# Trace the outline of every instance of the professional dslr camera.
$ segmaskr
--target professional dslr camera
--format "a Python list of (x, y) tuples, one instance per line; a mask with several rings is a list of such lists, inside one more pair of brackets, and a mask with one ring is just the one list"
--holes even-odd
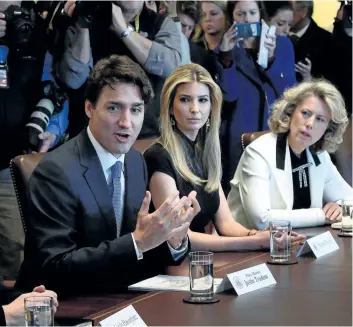
[(6, 29), (6, 34), (5, 39), (10, 48), (11, 46), (20, 47), (29, 43), (33, 35), (33, 31), (35, 27), (35, 16), (26, 9), (20, 7), (16, 5), (11, 5), (3, 12), (6, 18), (4, 18), (7, 24)]
[(112, 5), (111, 1), (90, 1), (80, 0), (76, 2), (76, 7), (73, 15), (73, 19), (78, 22), (79, 25), (83, 28), (98, 28), (102, 29), (109, 28), (112, 22)]
[(38, 137), (38, 135), (46, 130), (47, 126), (52, 115), (60, 113), (67, 98), (66, 93), (62, 91), (62, 89), (56, 85), (54, 81), (47, 80), (41, 82), (41, 100), (37, 103), (35, 111), (33, 111), (28, 122), (26, 126), (29, 138), (29, 147), (33, 150), (38, 151), (41, 145), (41, 141)]

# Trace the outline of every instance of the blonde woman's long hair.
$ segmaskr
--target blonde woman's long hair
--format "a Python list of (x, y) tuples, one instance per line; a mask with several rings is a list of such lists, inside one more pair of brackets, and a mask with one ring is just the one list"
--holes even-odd
[(331, 119), (325, 132), (321, 139), (314, 144), (310, 146), (311, 150), (315, 152), (327, 151), (331, 153), (335, 152), (340, 144), (343, 140), (343, 135), (348, 123), (347, 114), (343, 97), (336, 87), (328, 81), (323, 79), (314, 79), (311, 81), (303, 82), (286, 90), (281, 98), (274, 103), (272, 113), (268, 121), (268, 125), (273, 133), (287, 133), (290, 129), (291, 117), (298, 105), (300, 105), (307, 97), (314, 96), (322, 100), (328, 108), (331, 115)]
[[(187, 64), (176, 69), (167, 79), (162, 90), (161, 97), (161, 136), (157, 142), (161, 144), (169, 153), (173, 162), (175, 168), (182, 178), (194, 185), (202, 186), (209, 193), (216, 191), (219, 187), (222, 173), (221, 164), (221, 154), (219, 137), (220, 119), (220, 114), (222, 103), (222, 94), (219, 86), (215, 83), (210, 75), (202, 66), (195, 64)], [(211, 109), (209, 119), (210, 125), (207, 131), (206, 123), (199, 131), (196, 140), (196, 153), (200, 161), (202, 170), (208, 179), (204, 179), (200, 176), (195, 175), (189, 167), (195, 167), (195, 163), (190, 162), (188, 154), (185, 152), (180, 134), (174, 132), (171, 120), (171, 110), (178, 87), (182, 84), (196, 82), (204, 84), (208, 86), (210, 94)]]

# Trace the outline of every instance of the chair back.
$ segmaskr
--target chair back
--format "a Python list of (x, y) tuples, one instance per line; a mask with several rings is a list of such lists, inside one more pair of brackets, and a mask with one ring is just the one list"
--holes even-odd
[(11, 160), (10, 165), (10, 169), (14, 187), (17, 200), (21, 217), (24, 232), (26, 232), (26, 222), (25, 220), (27, 208), (27, 200), (28, 183), (31, 176), (35, 168), (38, 164), (45, 154), (43, 153), (38, 153), (34, 154), (30, 154), (22, 155), (18, 156)]
[(159, 138), (157, 137), (152, 137), (154, 138), (139, 139), (134, 142), (133, 147), (137, 150), (142, 154)]
[(259, 137), (266, 134), (270, 132), (271, 131), (261, 131), (259, 132), (253, 132), (245, 133), (241, 135), (241, 141), (242, 151), (245, 151), (245, 149), (248, 145)]

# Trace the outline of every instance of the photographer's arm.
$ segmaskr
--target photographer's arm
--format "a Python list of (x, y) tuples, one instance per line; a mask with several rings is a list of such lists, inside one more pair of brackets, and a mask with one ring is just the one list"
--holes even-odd
[[(166, 18), (163, 23), (160, 29), (152, 41), (135, 32), (131, 33), (122, 40), (133, 54), (136, 59), (144, 68), (148, 72), (157, 76), (166, 77), (177, 67), (181, 64), (181, 37), (176, 25), (170, 18)], [(113, 5), (113, 13), (112, 30), (120, 37), (128, 26), (121, 11), (120, 7)]]
[(57, 77), (70, 88), (77, 89), (83, 85), (87, 79), (90, 71), (93, 66), (93, 61), (91, 52), (89, 30), (78, 26), (71, 27), (67, 30), (65, 44), (65, 51), (63, 56), (57, 67)]
[(76, 24), (75, 30), (75, 34), (72, 41), (70, 49), (73, 56), (83, 63), (89, 64), (90, 58), (91, 58), (90, 43), (89, 29), (85, 28), (82, 28), (77, 25)]

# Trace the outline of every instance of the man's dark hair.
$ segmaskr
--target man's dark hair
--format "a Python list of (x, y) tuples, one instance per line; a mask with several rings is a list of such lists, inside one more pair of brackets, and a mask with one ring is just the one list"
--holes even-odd
[(289, 1), (262, 1), (262, 4), (265, 16), (267, 17), (265, 18), (272, 19), (279, 11), (284, 10), (288, 10), (293, 11), (292, 3)]
[(147, 105), (154, 96), (154, 92), (151, 83), (144, 70), (136, 63), (126, 56), (111, 55), (110, 57), (99, 60), (93, 68), (88, 78), (85, 96), (85, 99), (90, 101), (95, 106), (103, 88), (107, 85), (112, 88), (115, 85), (119, 83), (123, 83), (135, 85), (139, 87), (142, 94), (142, 98)]
[(314, 8), (314, 4), (312, 0), (308, 0), (310, 1), (295, 1), (296, 9), (297, 10), (302, 10), (306, 8), (307, 8), (307, 17), (311, 18), (313, 14)]
[(191, 18), (195, 23), (196, 24), (198, 24), (200, 20), (201, 10), (199, 1), (177, 1), (177, 11), (178, 15), (180, 13), (185, 15)]

